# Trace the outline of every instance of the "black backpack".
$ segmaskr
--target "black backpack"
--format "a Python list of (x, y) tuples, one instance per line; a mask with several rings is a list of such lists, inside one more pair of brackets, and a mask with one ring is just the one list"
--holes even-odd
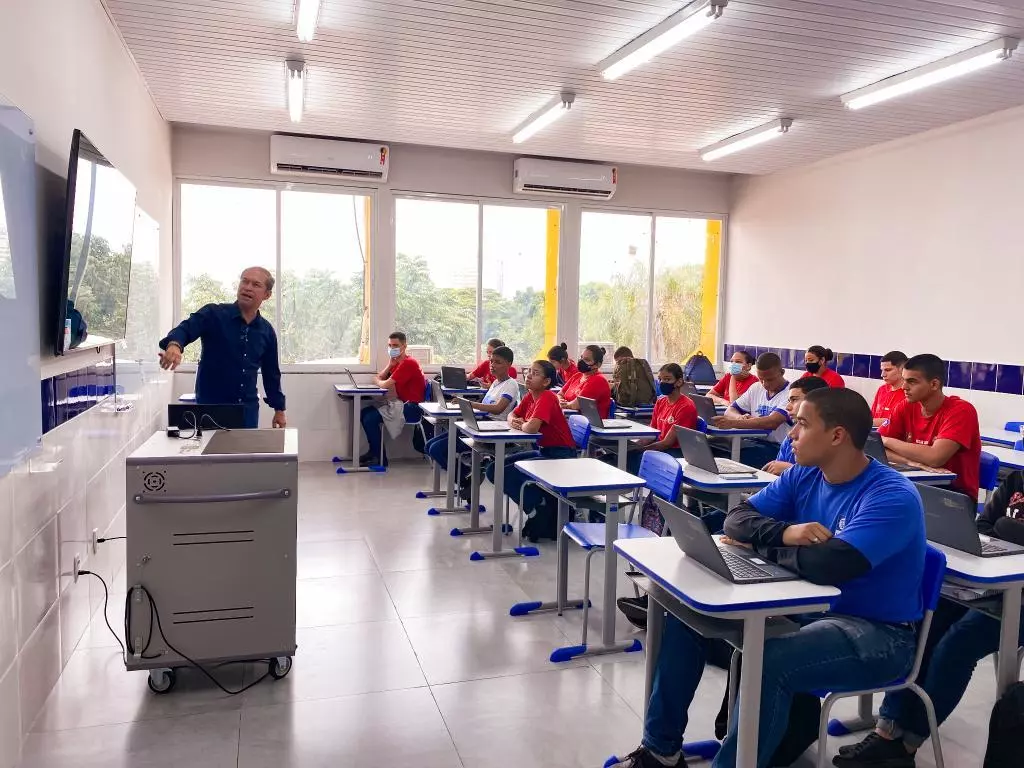
[(717, 383), (717, 377), (711, 362), (702, 352), (698, 351), (691, 356), (684, 366), (684, 376), (685, 380), (698, 384), (713, 384)]
[(1024, 741), (1019, 737), (1024, 729), (1024, 683), (1018, 682), (1010, 686), (994, 705), (990, 719), (988, 740), (983, 768), (1020, 768), (1024, 763)]

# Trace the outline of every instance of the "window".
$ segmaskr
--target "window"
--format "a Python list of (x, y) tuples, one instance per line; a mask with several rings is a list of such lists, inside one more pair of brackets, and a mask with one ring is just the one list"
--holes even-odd
[(703, 296), (705, 264), (708, 237), (706, 220), (658, 216), (655, 228), (653, 329), (651, 358), (658, 361), (682, 361), (699, 349), (714, 360), (714, 342), (709, 349), (701, 349), (701, 339), (703, 328)]

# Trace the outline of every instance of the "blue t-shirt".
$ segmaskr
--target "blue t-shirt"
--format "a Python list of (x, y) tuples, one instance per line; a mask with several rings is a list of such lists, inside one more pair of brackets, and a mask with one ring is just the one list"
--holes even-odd
[(777, 461), (786, 462), (792, 464), (796, 464), (796, 462), (793, 450), (791, 437), (788, 434), (781, 444), (778, 452)]
[(767, 487), (750, 498), (749, 502), (762, 515), (794, 524), (817, 522), (830, 529), (835, 537), (850, 544), (869, 560), (872, 568), (867, 574), (839, 585), (841, 596), (833, 608), (835, 612), (890, 623), (918, 621), (923, 615), (921, 587), (926, 547), (923, 509), (920, 498), (912, 483), (897, 472), (872, 459), (866, 469), (857, 477), (846, 483), (834, 485), (827, 482), (819, 468), (795, 465)]

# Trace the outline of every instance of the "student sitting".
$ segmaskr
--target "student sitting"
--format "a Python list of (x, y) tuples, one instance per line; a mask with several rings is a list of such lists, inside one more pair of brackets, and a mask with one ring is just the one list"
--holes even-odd
[[(556, 374), (554, 366), (546, 360), (537, 360), (531, 365), (526, 378), (527, 393), (513, 412), (509, 422), (512, 428), (531, 434), (540, 433), (541, 437), (537, 443), (538, 449), (515, 453), (506, 457), (504, 471), (504, 493), (518, 505), (521, 490), (528, 478), (514, 466), (515, 462), (527, 459), (556, 459), (576, 457), (576, 446), (567, 421), (551, 388)], [(524, 495), (524, 508), (521, 513), (529, 516), (523, 527), (524, 536), (535, 542), (542, 538), (556, 539), (557, 517), (554, 500), (535, 486), (529, 486)], [(494, 482), (494, 464), (487, 468), (487, 480)]]
[[(914, 623), (922, 618), (921, 584), (926, 548), (922, 504), (912, 484), (900, 474), (867, 457), (862, 450), (871, 429), (870, 408), (855, 391), (829, 388), (810, 392), (799, 408), (792, 438), (798, 465), (730, 512), (725, 523), (726, 542), (754, 547), (766, 558), (817, 584), (838, 586), (842, 593), (829, 613), (791, 617), (801, 626), (798, 630), (765, 640), (757, 762), (758, 768), (768, 766), (783, 737), (794, 695), (814, 691), (881, 686), (909, 671), (917, 648)], [(642, 745), (620, 763), (625, 768), (680, 768), (685, 764), (680, 753), (689, 705), (701, 678), (709, 642), (671, 615), (667, 617), (646, 718)], [(737, 717), (732, 717), (728, 734), (712, 765), (716, 768), (736, 766)]]
[(604, 348), (594, 345), (590, 345), (585, 348), (577, 365), (578, 373), (569, 379), (558, 394), (559, 405), (564, 409), (579, 410), (578, 397), (584, 397), (595, 400), (601, 419), (608, 418), (611, 405), (611, 390), (607, 380), (600, 370), (605, 353)]
[(773, 430), (765, 439), (744, 439), (741, 452), (741, 462), (749, 466), (760, 467), (777, 458), (779, 446), (788, 433), (791, 425), (789, 414), (785, 410), (789, 384), (784, 377), (782, 364), (778, 354), (768, 352), (757, 357), (755, 369), (758, 381), (729, 406), (725, 414), (711, 420), (714, 426), (725, 429), (762, 429)]
[(946, 396), (943, 391), (946, 380), (947, 364), (934, 354), (922, 354), (911, 357), (903, 366), (903, 383), (906, 399), (895, 407), (889, 420), (878, 429), (885, 448), (900, 460), (932, 468), (943, 468), (957, 475), (950, 487), (969, 496), (976, 501), (978, 497), (981, 444), (979, 423), (976, 410), (972, 404), (955, 396)]
[(629, 347), (621, 346), (615, 350), (613, 357), (615, 364), (611, 384), (612, 397), (618, 405), (630, 407), (648, 406), (655, 402), (657, 395), (657, 384), (650, 365), (646, 359), (635, 358)]
[(877, 390), (872, 406), (872, 413), (875, 427), (879, 427), (890, 418), (894, 407), (905, 399), (902, 377), (903, 368), (908, 359), (906, 355), (900, 351), (891, 351), (881, 358), (881, 376), (883, 383)]
[[(938, 724), (942, 724), (954, 710), (964, 694), (978, 662), (999, 649), (1000, 623), (996, 618), (943, 598), (933, 616), (918, 681), (932, 699)], [(876, 730), (857, 744), (842, 747), (832, 763), (845, 768), (914, 768), (914, 753), (930, 735), (923, 705), (918, 697), (908, 690), (887, 693), (881, 705)], [(1024, 545), (1024, 473), (1017, 471), (1006, 477), (989, 500), (977, 523), (978, 533)], [(1024, 644), (1024, 616), (1018, 629), (1019, 644)]]
[[(792, 382), (789, 387), (789, 395), (786, 408), (791, 420), (795, 418), (799, 405), (808, 393), (818, 389), (828, 388), (828, 384), (823, 379), (816, 377), (808, 377)], [(763, 466), (763, 471), (776, 475), (780, 475), (796, 463), (792, 446), (792, 435), (788, 434), (780, 445), (777, 458)]]
[[(498, 420), (505, 420), (511, 412), (519, 398), (519, 384), (512, 375), (512, 364), (514, 357), (512, 350), (504, 346), (498, 346), (493, 349), (488, 346), (489, 374), (492, 381), (487, 392), (480, 403), (474, 404), (474, 410), (483, 412)], [(430, 458), (440, 466), (442, 470), (447, 470), (448, 436), (446, 432), (427, 441), (425, 451)], [(469, 451), (467, 447), (460, 438), (456, 444), (456, 450), (459, 454)]]
[(360, 457), (360, 463), (365, 466), (379, 462), (385, 467), (388, 462), (383, 449), (381, 427), (385, 427), (393, 440), (399, 436), (408, 420), (417, 420), (419, 413), (418, 403), (423, 402), (426, 383), (418, 361), (407, 355), (407, 337), (403, 332), (397, 331), (390, 334), (388, 342), (389, 363), (374, 379), (374, 385), (385, 390), (385, 396), (362, 409), (360, 420), (368, 441), (368, 451)]
[(831, 349), (815, 345), (808, 348), (805, 354), (805, 366), (806, 372), (803, 377), (817, 376), (823, 379), (830, 387), (839, 388), (845, 387), (845, 382), (840, 374), (828, 367), (827, 363), (834, 359), (834, 354)]
[[(471, 371), (467, 371), (470, 381), (476, 381), (482, 386), (489, 386), (495, 380), (492, 371), (491, 362), (493, 353), (496, 349), (506, 347), (505, 343), (501, 340), (493, 337), (486, 342), (486, 359), (482, 361)], [(508, 376), (515, 380), (518, 374), (514, 366), (508, 369)]]
[(739, 397), (757, 381), (751, 370), (755, 362), (754, 356), (745, 350), (737, 350), (732, 356), (727, 368), (727, 372), (709, 392), (708, 396), (716, 403), (722, 405), (728, 405)]
[(551, 386), (561, 387), (577, 373), (577, 364), (568, 357), (566, 342), (563, 342), (550, 348), (547, 355), (548, 361), (555, 367), (556, 377)]

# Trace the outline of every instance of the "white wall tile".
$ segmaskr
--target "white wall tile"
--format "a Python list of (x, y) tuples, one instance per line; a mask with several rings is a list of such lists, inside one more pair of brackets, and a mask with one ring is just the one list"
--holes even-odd
[(18, 595), (15, 564), (11, 562), (0, 568), (0, 677), (4, 674), (14, 661), (18, 650)]
[(0, 567), (10, 561), (15, 551), (14, 544), (14, 520), (13, 497), (13, 480), (9, 474), (0, 479)]
[(59, 570), (60, 574), (59, 589), (62, 593), (73, 581), (73, 568), (75, 554), (80, 555), (82, 567), (86, 567), (87, 561), (91, 553), (90, 546), (91, 541), (90, 532), (86, 525), (85, 494), (78, 494), (69, 501), (58, 514)]
[(59, 605), (55, 604), (21, 652), (19, 658), (19, 684), (23, 735), (28, 732), (59, 676), (61, 668)]
[(54, 517), (15, 557), (16, 576), (19, 599), (19, 647), (23, 649), (30, 636), (57, 599), (58, 575), (57, 521)]
[(18, 466), (10, 475), (13, 486), (14, 529), (13, 544), (16, 553), (48, 522), (54, 517), (58, 509), (56, 505), (57, 489), (54, 474), (32, 459)]
[(73, 583), (62, 593), (59, 601), (60, 625), (61, 668), (65, 666), (87, 627), (91, 617), (90, 590), (89, 581), (95, 581), (91, 576), (82, 576), (77, 583)]
[(18, 666), (14, 665), (6, 674), (0, 673), (0, 768), (14, 768), (20, 761), (22, 733)]

